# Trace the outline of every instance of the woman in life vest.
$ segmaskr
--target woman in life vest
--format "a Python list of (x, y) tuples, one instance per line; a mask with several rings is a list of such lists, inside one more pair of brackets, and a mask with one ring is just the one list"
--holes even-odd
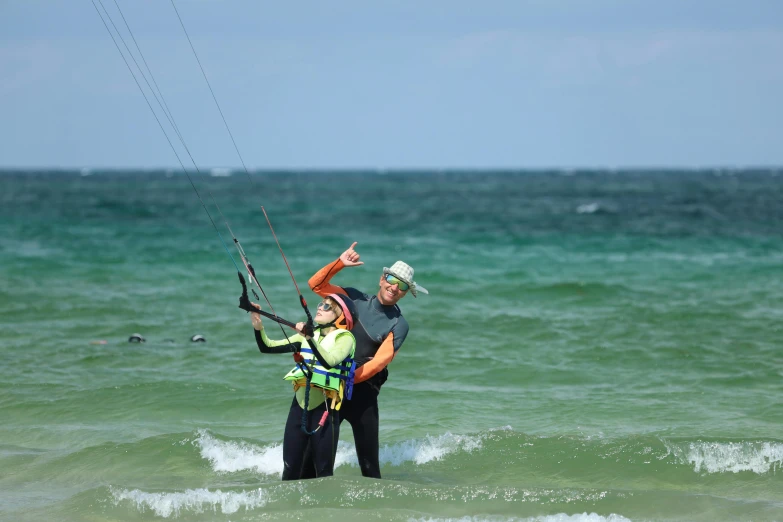
[[(314, 320), (316, 325), (312, 336), (305, 336), (304, 331), (305, 323), (297, 323), (298, 333), (283, 340), (270, 340), (266, 335), (260, 314), (252, 313), (251, 318), (257, 344), (261, 353), (293, 353), (297, 365), (283, 378), (292, 382), (295, 394), (289, 412), (284, 434), (283, 449), (284, 466), (282, 480), (296, 480), (301, 478), (304, 455), (309, 443), (315, 465), (316, 477), (332, 476), (339, 435), (340, 423), (336, 413), (343, 401), (350, 398), (353, 385), (355, 339), (351, 332), (356, 318), (356, 309), (352, 300), (343, 295), (330, 294), (319, 303)], [(317, 350), (317, 354), (313, 354), (313, 347)]]

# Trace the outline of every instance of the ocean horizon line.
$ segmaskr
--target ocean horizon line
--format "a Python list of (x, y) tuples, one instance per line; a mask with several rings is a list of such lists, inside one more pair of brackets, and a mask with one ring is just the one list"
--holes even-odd
[[(634, 173), (690, 172), (735, 173), (762, 172), (779, 173), (783, 172), (783, 165), (745, 165), (741, 166), (727, 165), (684, 166), (671, 165), (649, 166), (529, 166), (511, 167), (507, 166), (487, 167), (331, 167), (264, 167), (208, 166), (184, 169), (189, 173), (208, 173), (214, 176), (227, 175), (247, 171), (254, 174), (275, 173), (349, 173), (353, 174), (422, 173), (432, 174), (451, 173), (545, 173), (549, 172), (560, 173), (580, 173), (601, 172)], [(80, 173), (84, 175), (97, 173), (160, 172), (168, 174), (183, 174), (182, 167), (162, 166), (147, 167), (135, 166), (0, 166), (0, 174), (17, 173)]]

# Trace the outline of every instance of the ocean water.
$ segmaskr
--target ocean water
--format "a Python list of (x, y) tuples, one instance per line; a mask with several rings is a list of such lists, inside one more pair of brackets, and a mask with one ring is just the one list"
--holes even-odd
[[(300, 288), (308, 299), (307, 278), (355, 241), (366, 265), (342, 271), (334, 282), (374, 291), (382, 268), (401, 258), (416, 268), (416, 278), (432, 294), (400, 301), (412, 331), (394, 361), (380, 397), (382, 480), (363, 479), (356, 463), (349, 426), (344, 424), (335, 477), (282, 484), (282, 432), (292, 392), (282, 378), (291, 365), (290, 357), (257, 352), (248, 316), (236, 307), (240, 289), (235, 268), (184, 174), (165, 171), (6, 171), (0, 179), (0, 519), (18, 521), (208, 520), (212, 521), (323, 520), (549, 522), (783, 520), (783, 171), (318, 172), (254, 172), (215, 170), (193, 178), (233, 256), (237, 257), (213, 197), (247, 253), (278, 315), (303, 321), (295, 290), (260, 208), (266, 208)], [(146, 344), (128, 343), (133, 333), (143, 334)], [(204, 335), (206, 344), (189, 341), (194, 334)]]

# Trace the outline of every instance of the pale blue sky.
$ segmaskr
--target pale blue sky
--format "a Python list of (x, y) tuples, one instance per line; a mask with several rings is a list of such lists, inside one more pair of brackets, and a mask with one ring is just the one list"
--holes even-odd
[[(668, 0), (375, 1), (270, 2), (255, 0), (176, 0), (179, 9), (247, 165), (252, 168), (495, 168), (666, 166), (750, 166), (783, 165), (783, 1)], [(170, 167), (178, 164), (90, 0), (0, 0), (0, 166), (119, 167)], [(240, 165), (169, 0), (118, 0), (199, 167)], [(118, 25), (122, 24), (113, 0), (102, 0)]]

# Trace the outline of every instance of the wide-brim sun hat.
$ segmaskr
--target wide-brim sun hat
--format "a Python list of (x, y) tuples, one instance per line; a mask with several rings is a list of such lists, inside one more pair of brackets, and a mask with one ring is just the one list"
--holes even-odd
[(428, 295), (430, 293), (423, 287), (414, 281), (414, 269), (406, 263), (398, 260), (390, 267), (383, 267), (383, 273), (392, 275), (409, 285), (410, 291), (414, 297), (417, 297), (417, 292), (421, 292)]

